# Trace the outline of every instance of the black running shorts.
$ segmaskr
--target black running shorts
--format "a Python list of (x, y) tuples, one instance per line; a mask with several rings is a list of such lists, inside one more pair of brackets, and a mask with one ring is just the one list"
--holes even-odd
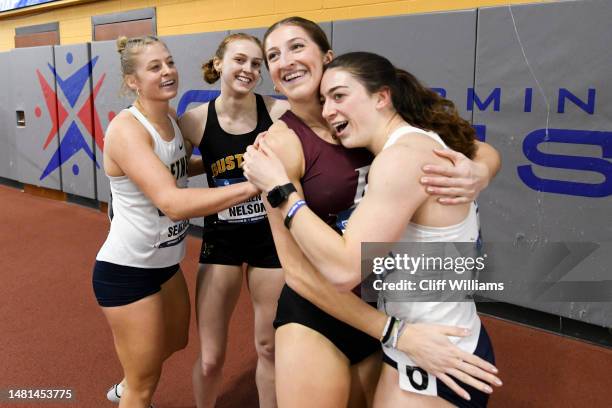
[(161, 285), (170, 279), (179, 269), (179, 264), (173, 265), (169, 267), (159, 268), (142, 268), (119, 265), (112, 263), (96, 260), (93, 272), (93, 287), (95, 295), (99, 305), (104, 307), (121, 306), (129, 304), (158, 292), (161, 290)]

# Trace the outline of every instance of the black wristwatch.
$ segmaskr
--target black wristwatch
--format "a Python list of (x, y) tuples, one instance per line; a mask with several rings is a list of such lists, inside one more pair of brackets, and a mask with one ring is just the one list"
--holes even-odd
[(267, 195), (268, 201), (273, 208), (277, 207), (287, 200), (289, 196), (292, 192), (296, 192), (296, 188), (292, 183), (288, 183), (288, 184), (277, 186), (272, 189)]

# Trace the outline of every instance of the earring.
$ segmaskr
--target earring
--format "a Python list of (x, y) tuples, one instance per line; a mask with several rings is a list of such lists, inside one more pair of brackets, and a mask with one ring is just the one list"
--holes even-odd
[(136, 90), (137, 97), (140, 97), (140, 91), (138, 87)]
[(278, 94), (279, 94), (279, 90), (277, 88), (275, 84), (273, 87), (274, 92)]

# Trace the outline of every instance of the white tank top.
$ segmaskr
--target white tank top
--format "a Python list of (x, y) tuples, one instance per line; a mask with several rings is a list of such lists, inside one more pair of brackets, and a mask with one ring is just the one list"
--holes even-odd
[[(175, 222), (163, 214), (143, 192), (125, 175), (117, 177), (110, 176), (111, 201), (109, 205), (109, 214), (111, 221), (109, 234), (97, 256), (97, 260), (128, 266), (146, 268), (160, 268), (175, 265), (183, 259), (185, 252), (185, 238), (190, 220)], [(174, 120), (170, 117), (175, 137), (170, 141), (165, 141), (141, 112), (132, 105), (128, 110), (148, 131), (153, 141), (154, 152), (173, 175), (179, 188), (187, 188), (187, 157), (181, 132)]]
[[(480, 320), (473, 301), (453, 302), (455, 301), (439, 302), (385, 302), (381, 299), (379, 303), (379, 309), (383, 310), (386, 314), (401, 318), (411, 323), (432, 323), (462, 327), (470, 330), (470, 336), (461, 338), (451, 337), (450, 340), (463, 350), (472, 353), (476, 348), (480, 331)], [(432, 227), (410, 223), (400, 241), (405, 242), (472, 242), (476, 243), (479, 237), (479, 222), (476, 204), (472, 202), (467, 216), (464, 220), (457, 224), (445, 227)], [(445, 147), (446, 145), (437, 133), (410, 126), (405, 126), (395, 130), (384, 145), (383, 150), (395, 144), (400, 138), (408, 133), (417, 133), (426, 135)], [(406, 360), (407, 356), (395, 349), (383, 347), (386, 354), (396, 361)]]

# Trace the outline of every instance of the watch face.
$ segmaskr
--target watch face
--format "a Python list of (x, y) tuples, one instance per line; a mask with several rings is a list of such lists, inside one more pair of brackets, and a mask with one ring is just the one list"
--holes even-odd
[(268, 201), (273, 208), (276, 208), (282, 201), (282, 197), (281, 192), (279, 186), (276, 186), (278, 187), (274, 187), (268, 194), (267, 197)]
[(295, 186), (291, 183), (289, 183), (284, 185), (275, 187), (268, 193), (267, 198), (271, 206), (274, 208), (278, 207), (281, 203), (287, 199), (292, 192), (296, 191)]

